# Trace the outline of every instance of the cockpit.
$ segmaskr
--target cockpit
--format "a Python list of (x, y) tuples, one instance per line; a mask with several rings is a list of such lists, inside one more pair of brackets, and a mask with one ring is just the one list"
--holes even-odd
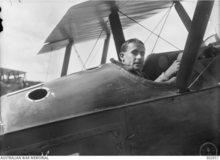
[[(189, 89), (194, 90), (198, 90), (204, 88), (218, 85), (220, 81), (220, 72), (219, 68), (220, 60), (219, 54), (220, 50), (220, 42), (218, 34), (216, 33), (205, 40), (200, 48), (198, 56), (194, 69), (190, 82)], [(156, 79), (161, 73), (166, 71), (169, 67), (177, 58), (179, 54), (183, 52), (184, 51), (172, 51), (174, 52), (159, 53), (155, 54), (151, 54), (146, 58), (143, 70), (149, 77), (152, 81)]]

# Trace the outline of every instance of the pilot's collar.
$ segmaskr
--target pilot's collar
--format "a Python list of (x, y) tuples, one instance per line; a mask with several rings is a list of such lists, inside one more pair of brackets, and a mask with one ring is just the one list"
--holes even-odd
[(128, 71), (141, 77), (143, 77), (147, 79), (149, 79), (147, 75), (144, 73), (143, 72), (134, 70), (133, 67), (126, 65), (120, 62), (115, 60), (116, 59), (111, 58), (110, 61), (114, 64), (123, 68)]

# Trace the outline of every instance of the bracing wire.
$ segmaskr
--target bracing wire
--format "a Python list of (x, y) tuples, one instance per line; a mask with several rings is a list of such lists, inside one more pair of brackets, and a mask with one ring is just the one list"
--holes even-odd
[[(170, 9), (168, 9), (166, 13), (164, 15), (156, 26), (153, 30), (153, 33), (155, 31), (164, 18), (169, 12)], [(152, 34), (152, 32), (151, 32), (147, 39), (143, 42), (146, 43), (151, 36)], [(173, 5), (172, 3), (171, 8)]]
[(45, 83), (47, 80), (47, 79), (50, 67), (51, 59), (53, 50), (51, 50), (49, 58), (48, 66), (47, 69)]
[(78, 58), (80, 61), (82, 65), (83, 69), (87, 69), (84, 67), (84, 64), (76, 48), (74, 43), (73, 42), (73, 47), (75, 51), (75, 53), (76, 53)]
[(164, 27), (168, 17), (169, 17), (170, 12), (172, 7), (174, 3), (172, 3), (172, 4), (167, 15), (162, 27), (160, 31), (159, 36), (158, 36), (153, 48), (151, 52), (151, 54), (152, 54), (155, 48), (159, 38)]
[(188, 88), (190, 89), (193, 85), (199, 78), (210, 65), (216, 60), (219, 55), (219, 54), (214, 58), (213, 59), (202, 71), (198, 76), (191, 84)]
[(11, 4), (12, 7), (12, 3), (11, 0), (9, 0)]
[(159, 38), (160, 38), (175, 48), (179, 50), (180, 50), (180, 49), (169, 42), (155, 33), (141, 24), (130, 17), (125, 14), (119, 10), (117, 11), (119, 12), (123, 15), (130, 19), (141, 26), (142, 27), (147, 30), (153, 34), (157, 36), (159, 36)]
[[(104, 28), (102, 28), (102, 30), (94, 45), (87, 59), (86, 60), (86, 61), (83, 66), (82, 71), (83, 69), (83, 67), (84, 69), (87, 62), (91, 55), (91, 54), (93, 51), (96, 45), (104, 30)], [(109, 20), (110, 19), (108, 19), (105, 24), (106, 26)]]
[(120, 8), (125, 5), (128, 1), (129, 0), (126, 1), (117, 8)]
[(99, 47), (98, 48), (98, 49), (92, 58), (92, 59), (88, 65), (89, 67), (94, 58), (96, 56), (102, 45), (101, 43)]

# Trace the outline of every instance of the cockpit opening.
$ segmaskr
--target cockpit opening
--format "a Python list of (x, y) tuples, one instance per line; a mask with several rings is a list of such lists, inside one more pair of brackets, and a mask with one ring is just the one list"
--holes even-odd
[(30, 101), (36, 101), (34, 102), (38, 101), (41, 101), (48, 97), (50, 92), (49, 93), (49, 89), (47, 88), (37, 88), (39, 89), (32, 90), (32, 91), (27, 93), (26, 98)]

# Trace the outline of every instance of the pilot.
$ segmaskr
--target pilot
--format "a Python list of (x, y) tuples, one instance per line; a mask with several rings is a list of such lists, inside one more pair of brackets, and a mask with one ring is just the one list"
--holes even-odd
[[(143, 42), (135, 38), (134, 39), (130, 39), (123, 43), (121, 47), (121, 51), (119, 55), (119, 56), (121, 60), (122, 64), (121, 64), (113, 59), (111, 59), (112, 64), (113, 63), (117, 63), (127, 70), (135, 74), (145, 78), (148, 79), (150, 78), (145, 74), (145, 73), (141, 71), (143, 67), (144, 63), (145, 49)], [(171, 82), (175, 82), (176, 78), (177, 77), (175, 77), (180, 65), (180, 61), (179, 60), (175, 60), (172, 65), (155, 80), (155, 82), (167, 82), (167, 81)]]

